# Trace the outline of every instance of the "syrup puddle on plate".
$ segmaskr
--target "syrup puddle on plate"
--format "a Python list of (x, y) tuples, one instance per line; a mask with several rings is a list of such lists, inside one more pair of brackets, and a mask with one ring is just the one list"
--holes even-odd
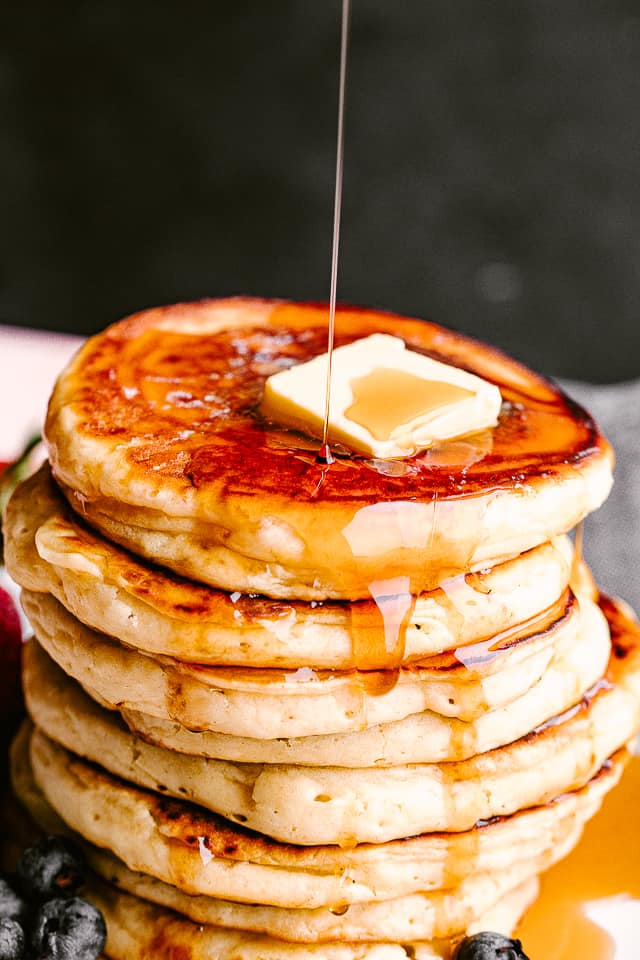
[(516, 933), (531, 960), (638, 960), (640, 956), (640, 756), (633, 754), (620, 782), (605, 799), (602, 808), (586, 828), (579, 844), (570, 855), (543, 875), (540, 897), (528, 913)]

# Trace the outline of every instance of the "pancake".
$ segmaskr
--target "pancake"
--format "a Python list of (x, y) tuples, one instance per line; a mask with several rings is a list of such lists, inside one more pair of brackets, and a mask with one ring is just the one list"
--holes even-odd
[[(430, 712), (423, 712), (392, 723), (378, 725), (356, 733), (269, 740), (193, 731), (171, 720), (159, 718), (119, 705), (118, 709), (128, 727), (147, 741), (180, 753), (252, 763), (280, 763), (302, 765), (369, 767), (463, 759), (497, 747), (525, 735), (533, 728), (570, 707), (603, 676), (608, 662), (611, 646), (607, 627), (594, 605), (585, 604), (579, 636), (558, 650), (539, 681), (520, 697), (504, 707), (484, 712), (474, 721), (462, 721)], [(46, 730), (59, 721), (47, 719), (49, 712), (59, 713), (78, 717), (77, 725), (99, 724), (103, 711), (56, 664), (35, 640), (26, 645), (23, 658), (23, 681), (28, 708), (35, 721)]]
[[(341, 940), (312, 945), (289, 943), (262, 935), (249, 936), (245, 933), (196, 924), (176, 914), (101, 884), (96, 884), (91, 891), (91, 898), (105, 915), (109, 933), (106, 949), (111, 960), (146, 960), (150, 957), (166, 960), (188, 955), (189, 960), (282, 960), (382, 960), (435, 960), (451, 957), (451, 943), (444, 941), (392, 943), (360, 943)], [(469, 933), (479, 929), (490, 929), (510, 933), (523, 913), (537, 896), (538, 882), (534, 879), (508, 893), (469, 928)]]
[[(264, 597), (229, 594), (179, 577), (137, 558), (96, 534), (74, 516), (51, 480), (47, 465), (15, 491), (5, 514), (5, 561), (13, 579), (31, 591), (51, 593), (59, 602), (84, 623), (138, 649), (192, 662), (261, 667), (305, 666), (315, 669), (379, 668), (388, 665), (388, 652), (379, 655), (385, 622), (375, 601), (313, 603), (274, 601)], [(568, 585), (572, 554), (567, 539), (558, 538), (499, 566), (448, 581), (435, 591), (417, 596), (404, 636), (405, 663), (507, 632), (556, 604)]]
[[(183, 924), (180, 943), (160, 944), (155, 936), (169, 914), (167, 910), (148, 910), (145, 928), (139, 932), (156, 938), (150, 955), (176, 958), (178, 950), (186, 950), (195, 923), (202, 933), (206, 922), (209, 934), (217, 935), (214, 944), (217, 950), (230, 942), (224, 938), (225, 928), (220, 924), (213, 925), (203, 918), (221, 917), (223, 924), (229, 910), (240, 916), (245, 912), (255, 921), (265, 913), (271, 925), (280, 923), (285, 934), (298, 915), (329, 915), (335, 918), (345, 915), (345, 906), (313, 911), (241, 905), (206, 897), (191, 897), (151, 877), (129, 871), (124, 864), (107, 852), (88, 844), (76, 835), (71, 834), (75, 842), (82, 846), (92, 871), (109, 878), (109, 883), (102, 882), (92, 873), (82, 894), (103, 907), (109, 928), (109, 953), (112, 957), (113, 938), (121, 930), (122, 912), (113, 910), (114, 903), (135, 905), (142, 902), (138, 899), (142, 895), (150, 908), (151, 903), (170, 907), (194, 922)], [(13, 816), (17, 833), (27, 837), (26, 843), (33, 842), (40, 828), (46, 832), (65, 833), (65, 826), (51, 809), (33, 781), (23, 744), (29, 738), (29, 730), (25, 727), (17, 739), (12, 751), (14, 787), (25, 803), (29, 816), (9, 809), (8, 814)], [(523, 903), (523, 888), (505, 893), (498, 905), (470, 925), (477, 928), (490, 926), (510, 932), (517, 919), (514, 905)], [(293, 955), (303, 957), (305, 946), (274, 940), (270, 937), (258, 936), (261, 957), (278, 956), (280, 948), (287, 952), (294, 949)], [(450, 945), (443, 943), (417, 945), (422, 950), (437, 950), (436, 956), (450, 956)], [(530, 880), (524, 885), (531, 899), (535, 893), (536, 881)], [(250, 943), (256, 949), (255, 936), (243, 932), (242, 944)], [(350, 946), (360, 954), (368, 946), (352, 941)], [(113, 884), (121, 891), (137, 891), (137, 896), (120, 896)], [(334, 943), (323, 944), (331, 956), (338, 945)], [(15, 867), (15, 857), (5, 862), (9, 871)], [(604, 773), (604, 780), (611, 777), (612, 770)], [(318, 955), (314, 946), (309, 944), (312, 954)], [(341, 937), (343, 951), (348, 946)]]
[(198, 923), (214, 925), (228, 929), (267, 934), (282, 940), (299, 943), (320, 943), (334, 940), (357, 941), (399, 940), (455, 937), (465, 930), (492, 905), (522, 883), (536, 877), (538, 873), (565, 855), (575, 846), (580, 834), (580, 828), (566, 835), (555, 849), (549, 848), (542, 857), (532, 862), (522, 861), (509, 870), (499, 874), (469, 876), (461, 885), (433, 894), (422, 893), (382, 902), (349, 905), (337, 904), (331, 908), (299, 909), (243, 904), (211, 898), (186, 896), (173, 887), (141, 874), (134, 874), (111, 856), (98, 854), (101, 861), (100, 875), (108, 876), (112, 885), (143, 899), (169, 908)]
[(487, 710), (508, 705), (539, 682), (557, 650), (559, 658), (572, 645), (578, 625), (583, 624), (587, 643), (597, 653), (605, 650), (607, 627), (595, 606), (584, 600), (579, 618), (573, 601), (568, 597), (563, 613), (550, 612), (554, 625), (531, 638), (532, 653), (520, 662), (512, 663), (510, 647), (505, 652), (505, 669), (482, 676), (483, 668), (495, 669), (501, 662), (500, 650), (492, 652), (490, 641), (474, 651), (479, 665), (465, 667), (462, 654), (448, 660), (402, 669), (395, 673), (376, 672), (316, 673), (304, 667), (289, 674), (275, 671), (207, 667), (141, 654), (83, 626), (49, 595), (23, 591), (22, 604), (40, 643), (65, 672), (79, 681), (89, 694), (109, 708), (137, 710), (164, 720), (175, 720), (187, 728), (267, 740), (357, 731), (429, 710), (440, 715), (468, 720), (481, 717)]
[[(415, 764), (383, 768), (300, 767), (274, 764), (240, 764), (181, 755), (142, 743), (122, 727), (115, 715), (103, 712), (100, 724), (94, 711), (90, 724), (57, 722), (55, 711), (48, 711), (51, 732), (67, 749), (55, 745), (39, 730), (32, 740), (32, 759), (36, 779), (55, 809), (67, 813), (82, 764), (67, 748), (103, 766), (119, 777), (154, 791), (160, 784), (166, 794), (188, 799), (275, 839), (303, 845), (377, 843), (428, 832), (469, 830), (479, 820), (512, 813), (529, 806), (543, 804), (562, 793), (583, 787), (610, 755), (630, 740), (640, 726), (640, 629), (615, 607), (609, 612), (618, 630), (606, 677), (569, 710), (514, 743), (463, 761), (443, 764)], [(115, 805), (125, 788), (102, 773), (101, 797), (90, 802)]]
[(325, 351), (327, 332), (327, 307), (270, 301), (232, 299), (179, 305), (143, 312), (116, 324), (87, 342), (59, 378), (50, 401), (45, 431), (54, 476), (77, 512), (110, 539), (181, 574), (227, 590), (306, 600), (369, 599), (375, 589), (402, 589), (413, 596), (436, 587), (446, 578), (511, 558), (571, 528), (602, 502), (610, 489), (612, 454), (591, 418), (551, 384), (494, 349), (430, 323), (360, 309), (340, 308), (336, 316), (336, 347), (379, 331), (396, 334), (412, 349), (476, 373), (500, 386), (504, 403), (496, 428), (439, 446), (408, 460), (382, 462), (345, 454), (327, 468), (315, 460), (319, 443), (264, 421), (258, 410), (267, 376)]
[[(185, 803), (151, 798), (151, 820), (135, 820), (136, 835), (128, 846), (125, 835), (109, 834), (109, 818), (103, 823), (100, 809), (87, 814), (93, 844), (71, 829), (52, 808), (34, 779), (28, 750), (33, 728), (25, 723), (12, 748), (12, 788), (33, 819), (47, 832), (69, 833), (82, 843), (92, 868), (106, 878), (113, 879), (112, 867), (121, 877), (127, 861), (135, 877), (163, 878), (167, 885), (192, 897), (191, 912), (206, 907), (196, 901), (201, 897), (306, 909), (393, 899), (411, 893), (447, 889), (462, 883), (467, 876), (509, 870), (517, 857), (523, 860), (542, 858), (547, 850), (559, 846), (597, 811), (604, 795), (617, 783), (627, 758), (625, 750), (615, 755), (583, 789), (562, 795), (552, 803), (481, 823), (468, 832), (431, 834), (381, 845), (363, 844), (347, 850), (334, 847), (300, 847), (276, 842)], [(78, 767), (83, 783), (94, 784), (90, 767)], [(126, 797), (122, 795), (114, 810), (116, 822)], [(157, 897), (166, 905), (168, 895), (158, 887)], [(129, 797), (143, 796), (132, 788)], [(201, 855), (201, 847), (213, 856)], [(109, 852), (114, 847), (121, 859)], [(137, 838), (141, 826), (144, 837)]]

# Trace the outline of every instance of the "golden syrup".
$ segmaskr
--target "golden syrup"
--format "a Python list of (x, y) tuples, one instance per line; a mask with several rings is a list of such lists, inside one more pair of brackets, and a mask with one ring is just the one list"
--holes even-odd
[(336, 916), (344, 916), (349, 909), (349, 904), (340, 904), (332, 906), (328, 908), (330, 913)]
[(369, 695), (381, 695), (390, 691), (395, 686), (404, 660), (406, 645), (406, 633), (414, 611), (416, 598), (410, 591), (409, 578), (402, 576), (370, 583), (369, 588), (377, 613), (373, 615), (370, 607), (363, 608), (361, 604), (352, 604), (351, 612), (352, 657), (357, 668), (375, 663), (379, 669), (369, 671), (360, 669), (357, 674), (363, 693)]
[(453, 384), (440, 381), (429, 381), (406, 371), (379, 367), (364, 376), (351, 379), (350, 384), (354, 402), (345, 412), (346, 417), (368, 430), (375, 439), (382, 441), (389, 440), (393, 433), (422, 414), (427, 414), (460, 400), (473, 396), (473, 392)]
[(583, 566), (583, 553), (584, 531), (584, 521), (580, 521), (574, 530), (573, 553), (570, 580), (572, 584), (578, 582), (580, 577)]
[(382, 632), (378, 631), (377, 635), (378, 641), (382, 636), (384, 643), (384, 667), (399, 667), (404, 659), (406, 631), (407, 625), (414, 607), (415, 600), (409, 589), (409, 577), (396, 577), (391, 579), (372, 582), (369, 589), (379, 611), (382, 623)]
[[(352, 659), (356, 668), (364, 669), (395, 670), (404, 662), (407, 629), (412, 619), (416, 600), (409, 575), (402, 574), (368, 582), (368, 592), (375, 604), (358, 601), (350, 605), (352, 646)], [(433, 526), (435, 513), (429, 504), (400, 503), (376, 504), (360, 510), (341, 532), (350, 550), (355, 565), (385, 551), (401, 554), (412, 542), (416, 527), (428, 525)], [(402, 570), (402, 564), (395, 562), (395, 570)]]
[[(333, 459), (328, 442), (332, 363), (334, 344), (340, 229), (342, 196), (344, 141), (344, 113), (350, 4), (350, 0), (342, 0), (341, 42), (340, 55), (339, 90), (336, 156), (333, 230), (330, 293), (327, 356), (327, 372), (325, 390), (325, 405), (322, 442), (318, 456), (319, 463), (331, 464)], [(320, 487), (324, 480), (324, 474), (319, 481)]]
[[(303, 503), (312, 498), (353, 511), (389, 502), (454, 504), (458, 513), (466, 502), (524, 489), (542, 477), (549, 484), (573, 474), (577, 462), (585, 467), (606, 457), (608, 448), (591, 419), (547, 384), (503, 358), (498, 369), (490, 349), (429, 323), (363, 310), (340, 308), (336, 311), (336, 348), (377, 332), (400, 335), (411, 349), (496, 381), (506, 401), (495, 429), (470, 441), (447, 443), (407, 462), (411, 470), (372, 469), (371, 462), (347, 454), (328, 469), (320, 498), (314, 496), (322, 468), (310, 457), (297, 456), (305, 441), (267, 424), (258, 412), (267, 376), (281, 368), (283, 361), (301, 363), (326, 350), (326, 306), (278, 303), (270, 307), (269, 322), (219, 330), (215, 336), (151, 328), (152, 318), (125, 321), (89, 342), (81, 371), (76, 377), (78, 429), (96, 441), (118, 443), (118, 456), (133, 479), (152, 474), (160, 485), (180, 486), (191, 497), (263, 497), (266, 510), (273, 509), (274, 494)], [(136, 396), (127, 400), (119, 383), (138, 390)], [(58, 454), (53, 448), (54, 472)], [(107, 511), (107, 500), (97, 505)], [(199, 308), (193, 307), (195, 325)]]
[(567, 858), (549, 870), (543, 877), (540, 897), (525, 917), (516, 934), (522, 941), (525, 952), (534, 960), (627, 960), (640, 955), (637, 938), (640, 927), (640, 757), (633, 755), (619, 785), (608, 795), (600, 811), (588, 825), (579, 844)]

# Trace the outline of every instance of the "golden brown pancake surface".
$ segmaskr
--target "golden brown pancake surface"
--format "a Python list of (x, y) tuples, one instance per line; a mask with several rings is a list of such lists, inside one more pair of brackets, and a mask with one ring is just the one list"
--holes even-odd
[[(327, 307), (262, 301), (238, 302), (238, 320), (212, 334), (207, 331), (215, 300), (140, 313), (109, 328), (83, 348), (81, 369), (75, 369), (71, 396), (83, 432), (107, 442), (132, 443), (124, 456), (132, 471), (154, 472), (160, 481), (199, 490), (204, 498), (210, 492), (320, 499), (354, 500), (364, 504), (397, 497), (443, 496), (455, 497), (565, 471), (566, 466), (603, 454), (608, 448), (591, 417), (549, 382), (490, 347), (426, 321), (410, 320), (377, 311), (342, 308), (337, 312), (336, 347), (379, 331), (402, 337), (411, 349), (497, 382), (505, 401), (497, 428), (470, 440), (446, 443), (434, 451), (403, 461), (405, 471), (373, 467), (363, 456), (340, 456), (336, 467), (325, 472), (321, 490), (315, 491), (324, 470), (309, 453), (320, 445), (264, 421), (258, 410), (266, 377), (294, 363), (302, 363), (327, 350)], [(56, 403), (55, 394), (48, 426), (55, 431)]]
[(336, 460), (328, 467), (316, 461), (319, 441), (266, 421), (258, 411), (267, 376), (325, 351), (327, 311), (323, 306), (237, 299), (186, 304), (140, 313), (90, 339), (59, 379), (50, 403), (46, 431), (53, 473), (74, 507), (110, 538), (185, 575), (226, 589), (302, 599), (365, 598), (380, 580), (385, 594), (431, 589), (446, 577), (510, 558), (570, 528), (607, 496), (611, 481), (611, 450), (589, 415), (548, 382), (497, 351), (433, 324), (368, 310), (343, 307), (336, 316), (336, 347), (380, 331), (402, 337), (409, 348), (461, 367), (498, 384), (503, 396), (502, 410), (497, 427), (442, 444), (411, 458), (389, 461), (362, 458), (335, 446)]

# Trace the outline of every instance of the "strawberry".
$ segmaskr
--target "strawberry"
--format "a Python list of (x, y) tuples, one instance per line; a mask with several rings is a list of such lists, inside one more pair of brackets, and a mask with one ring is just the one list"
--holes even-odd
[(10, 595), (0, 587), (0, 783), (4, 778), (6, 771), (6, 754), (11, 739), (23, 715), (23, 704), (20, 679), (21, 665), (22, 632), (18, 612)]

